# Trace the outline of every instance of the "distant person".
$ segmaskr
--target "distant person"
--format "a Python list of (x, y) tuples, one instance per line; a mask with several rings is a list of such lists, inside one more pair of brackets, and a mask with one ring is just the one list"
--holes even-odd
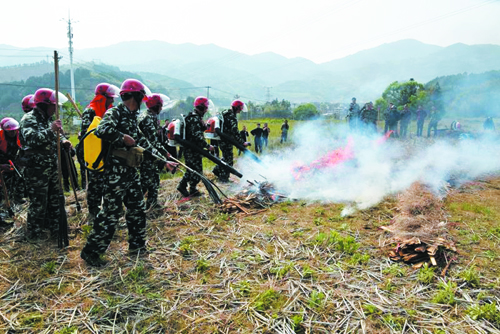
[(264, 123), (262, 138), (262, 146), (266, 148), (268, 147), (268, 141), (269, 135), (271, 131), (269, 127), (268, 128), (268, 123)]
[(408, 105), (409, 104), (406, 104), (403, 109), (401, 113), (400, 130), (400, 137), (402, 138), (406, 138), (408, 130), (408, 127), (411, 121), (411, 111)]
[(373, 108), (373, 102), (369, 102), (364, 106), (363, 111), (361, 114), (361, 119), (367, 131), (377, 131), (377, 121), (378, 115), (377, 111)]
[(422, 135), (424, 124), (425, 120), (427, 116), (427, 112), (423, 109), (421, 105), (419, 105), (416, 112), (417, 126), (417, 137), (421, 137)]
[(263, 129), (259, 126), (261, 126), (260, 123), (257, 123), (257, 127), (250, 132), (254, 137), (255, 151), (257, 153), (262, 153), (262, 141)]
[(350, 129), (352, 130), (356, 128), (357, 128), (359, 119), (360, 108), (358, 104), (356, 103), (356, 99), (354, 96), (351, 103), (349, 107), (349, 111), (347, 116), (349, 124)]
[(495, 131), (495, 126), (492, 117), (488, 117), (483, 124), (483, 129), (486, 131), (491, 132)]
[[(243, 141), (243, 142), (247, 142), (247, 138), (249, 137), (249, 132), (247, 130), (246, 126), (243, 126), (242, 130), (240, 132), (240, 136)], [(238, 156), (240, 156), (242, 152), (241, 149), (240, 151), (239, 149)]]
[(394, 107), (393, 103), (389, 103), (389, 105), (386, 110), (384, 117), (385, 124), (384, 127), (384, 133), (387, 133), (389, 129), (389, 116), (391, 111)]
[(161, 141), (166, 150), (173, 158), (177, 159), (177, 147), (168, 145), (168, 135), (167, 137), (168, 131), (168, 127), (170, 123), (169, 119), (166, 119), (162, 128), (161, 129)]
[(281, 127), (281, 140), (280, 142), (281, 144), (287, 141), (287, 139), (289, 128), (288, 120), (286, 119), (285, 118), (284, 122)]
[(431, 130), (434, 129), (434, 137), (438, 136), (437, 135), (437, 129), (440, 118), (440, 114), (439, 113), (433, 105), (431, 108), (430, 115), (430, 119), (428, 127), (427, 137), (430, 137)]
[(398, 134), (398, 123), (400, 119), (400, 114), (397, 109), (395, 105), (392, 105), (392, 107), (389, 111), (387, 117), (387, 122), (386, 120), (388, 131), (393, 131), (393, 137), (399, 137)]

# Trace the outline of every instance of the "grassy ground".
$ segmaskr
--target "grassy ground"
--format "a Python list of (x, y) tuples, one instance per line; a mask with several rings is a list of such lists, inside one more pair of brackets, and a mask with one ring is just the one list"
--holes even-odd
[[(26, 207), (20, 207), (15, 220), (15, 226), (0, 231), (0, 332), (7, 333), (303, 333), (500, 333), (500, 225), (500, 177), (477, 180), (449, 192), (444, 201), (449, 231), (458, 249), (457, 253), (446, 253), (446, 260), (452, 263), (444, 277), (440, 276), (444, 266), (414, 270), (410, 265), (390, 262), (386, 253), (397, 245), (382, 245), (388, 234), (379, 227), (389, 225), (398, 212), (396, 198), (389, 197), (376, 206), (348, 217), (341, 217), (342, 204), (325, 204), (288, 201), (274, 205), (261, 214), (249, 216), (222, 213), (206, 197), (181, 204), (175, 191), (179, 176), (161, 181), (160, 199), (165, 203), (160, 210), (148, 213), (148, 255), (142, 257), (130, 256), (127, 252), (127, 230), (119, 228), (106, 254), (109, 264), (101, 269), (90, 268), (78, 257), (89, 232), (85, 203), (81, 213), (76, 212), (71, 196), (67, 197), (70, 228), (70, 248), (58, 251), (56, 239), (29, 245), (21, 240), (26, 220)], [(271, 138), (279, 137), (281, 121), (271, 125)], [(85, 194), (80, 192), (82, 202)]]
[(386, 236), (379, 227), (388, 224), (397, 212), (395, 198), (388, 198), (377, 206), (347, 218), (339, 216), (343, 205), (296, 202), (285, 202), (275, 205), (262, 214), (246, 217), (223, 214), (205, 198), (178, 205), (175, 190), (177, 179), (162, 181), (161, 199), (166, 202), (162, 210), (148, 214), (148, 246), (150, 254), (142, 258), (127, 255), (126, 229), (119, 229), (106, 255), (110, 263), (102, 269), (88, 268), (78, 256), (90, 228), (85, 225), (86, 213), (78, 213), (70, 206), (71, 245), (66, 251), (58, 251), (55, 240), (31, 244), (20, 242), (27, 213), (23, 209), (16, 219), (16, 226), (3, 232), (0, 237), (0, 332), (44, 332), (69, 333), (80, 332), (199, 333), (306, 333), (355, 332), (378, 333), (403, 332), (430, 333), (485, 333), (500, 332), (499, 226), (500, 212), (500, 178), (475, 181), (450, 193), (445, 202), (452, 235), (460, 251), (448, 255), (453, 262), (445, 277), (439, 276), (442, 268), (413, 270), (409, 265), (389, 262), (386, 251), (393, 246), (380, 247), (380, 241)]

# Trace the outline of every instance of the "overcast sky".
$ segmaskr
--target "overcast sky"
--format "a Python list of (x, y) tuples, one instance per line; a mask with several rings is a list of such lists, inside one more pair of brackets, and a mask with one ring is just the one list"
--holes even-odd
[(304, 0), (300, 1), (280, 0), (210, 0), (144, 1), (44, 0), (19, 0), (4, 2), (0, 24), (0, 43), (22, 47), (40, 46), (67, 47), (66, 24), (61, 20), (67, 17), (70, 9), (72, 19), (79, 22), (74, 24), (74, 48), (78, 49), (104, 46), (130, 40), (158, 40), (174, 43), (212, 44), (248, 54), (254, 54), (270, 51), (289, 57), (304, 57), (320, 63), (338, 58), (385, 43), (410, 38), (426, 43), (447, 46), (455, 43), (476, 44), (500, 44), (500, 0)]

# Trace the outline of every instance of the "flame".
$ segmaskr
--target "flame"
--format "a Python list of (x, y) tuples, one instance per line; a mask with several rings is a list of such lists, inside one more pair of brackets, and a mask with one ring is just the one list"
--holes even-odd
[[(307, 173), (317, 171), (322, 169), (329, 168), (336, 166), (350, 160), (354, 158), (353, 145), (354, 140), (350, 137), (346, 146), (337, 149), (329, 152), (325, 154), (325, 155), (314, 161), (308, 165), (298, 162), (295, 163), (292, 169), (292, 173), (295, 179), (299, 180)], [(393, 129), (381, 137), (374, 142), (376, 146), (383, 144), (394, 133)]]

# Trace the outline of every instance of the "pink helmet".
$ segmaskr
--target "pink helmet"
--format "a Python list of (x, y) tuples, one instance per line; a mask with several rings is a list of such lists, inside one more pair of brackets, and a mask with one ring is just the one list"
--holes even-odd
[(147, 97), (151, 95), (151, 91), (142, 83), (138, 80), (134, 79), (126, 79), (122, 84), (120, 90), (120, 95), (127, 93), (139, 92), (143, 94), (144, 96), (144, 101), (145, 99), (146, 101)]
[(31, 94), (26, 96), (22, 99), (22, 108), (24, 112), (28, 112), (32, 110), (35, 106), (34, 100), (34, 96), (35, 95)]
[(118, 97), (120, 93), (120, 89), (116, 86), (111, 84), (105, 83), (101, 83), (96, 86), (95, 91), (95, 95), (102, 95), (106, 97), (114, 98)]
[(458, 122), (456, 122), (456, 129), (460, 130), (461, 128), (461, 124)]
[[(56, 98), (55, 91), (51, 89), (47, 88), (40, 88), (35, 92), (34, 97), (34, 101), (35, 105), (42, 104), (56, 104)], [(58, 100), (60, 105), (68, 101), (68, 100), (63, 94), (59, 92), (58, 96)]]
[(234, 109), (238, 108), (238, 110), (243, 112), (247, 112), (248, 110), (245, 103), (240, 100), (237, 99), (232, 102), (231, 105)]
[(210, 105), (209, 100), (209, 99), (203, 96), (199, 96), (195, 99), (194, 103), (194, 107), (203, 106), (204, 106), (208, 109)]
[(15, 119), (11, 118), (5, 118), (1, 121), (1, 125), (2, 129), (7, 131), (18, 130), (19, 128), (19, 124)]
[(160, 105), (160, 109), (163, 109), (167, 104), (170, 100), (170, 98), (163, 94), (154, 93), (147, 97), (146, 104), (147, 108), (153, 108)]

